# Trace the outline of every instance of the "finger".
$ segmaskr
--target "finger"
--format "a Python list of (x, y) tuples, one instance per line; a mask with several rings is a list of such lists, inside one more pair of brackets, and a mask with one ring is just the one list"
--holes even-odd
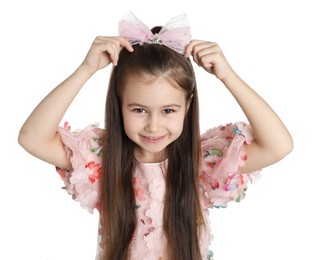
[(102, 49), (108, 53), (113, 64), (115, 66), (118, 64), (119, 54), (121, 50), (125, 47), (126, 47), (128, 51), (132, 52), (133, 50), (133, 49), (130, 43), (121, 37), (106, 37), (108, 38), (104, 38), (104, 40), (103, 44), (105, 44)]
[(119, 37), (120, 43), (121, 46), (126, 48), (129, 52), (133, 52), (134, 50), (132, 46), (128, 40), (122, 37)]
[(192, 55), (194, 59), (194, 60), (199, 66), (203, 66), (204, 67), (206, 59), (204, 58), (207, 57), (213, 57), (208, 55), (212, 55), (217, 54), (221, 51), (220, 50), (218, 46), (215, 42), (200, 42), (193, 46)]
[(118, 62), (119, 50), (118, 51), (116, 45), (115, 47), (113, 46), (109, 46), (109, 49), (108, 47), (107, 52), (109, 55), (113, 65), (116, 66)]
[(114, 65), (117, 63), (117, 53), (119, 49), (119, 43), (118, 43), (114, 41), (100, 41), (100, 42), (95, 44), (95, 50), (97, 55), (102, 55), (100, 56), (107, 55), (108, 55), (111, 61)]
[(208, 53), (209, 53), (209, 43), (205, 42), (201, 42), (197, 44), (193, 47), (192, 54), (191, 54), (195, 62), (200, 66), (202, 66), (202, 62), (201, 57)]
[(192, 54), (194, 47), (202, 42), (203, 41), (197, 40), (192, 40), (186, 47), (184, 55), (187, 58), (188, 57)]
[(106, 55), (106, 52), (114, 66), (116, 66), (118, 62), (119, 56), (120, 51), (124, 48), (126, 48), (129, 52), (133, 52), (134, 50), (132, 46), (128, 40), (122, 37), (118, 36), (113, 36), (109, 37), (105, 36), (97, 36), (93, 44), (97, 50), (99, 55)]
[(186, 49), (185, 56), (186, 58), (191, 55), (192, 55), (193, 59), (198, 66), (201, 66), (198, 53), (199, 53), (200, 49), (206, 48), (206, 47), (208, 44), (208, 42), (198, 40), (195, 40), (191, 41), (189, 45), (188, 45)]
[(126, 48), (129, 52), (133, 52), (134, 50), (132, 46), (129, 41), (122, 37), (118, 36), (116, 37), (100, 37), (99, 40), (104, 43), (109, 44), (108, 50), (107, 51), (109, 54), (111, 59), (114, 66), (116, 66), (118, 62), (119, 56), (120, 51), (124, 48)]
[(211, 72), (212, 73), (214, 65), (215, 66), (217, 55), (215, 54), (208, 54), (206, 53), (205, 55), (201, 55), (199, 58), (200, 63), (203, 68), (207, 71)]

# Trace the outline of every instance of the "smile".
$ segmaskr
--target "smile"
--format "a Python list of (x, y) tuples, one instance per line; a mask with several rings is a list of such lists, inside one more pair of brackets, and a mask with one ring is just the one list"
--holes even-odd
[(157, 137), (143, 136), (141, 135), (142, 140), (148, 143), (157, 143), (161, 141), (164, 137), (164, 136)]

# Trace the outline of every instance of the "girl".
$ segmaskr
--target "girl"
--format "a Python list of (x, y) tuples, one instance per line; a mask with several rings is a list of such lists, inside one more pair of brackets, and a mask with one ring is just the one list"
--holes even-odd
[[(124, 259), (176, 259), (187, 260), (212, 259), (212, 252), (208, 250), (210, 243), (210, 229), (208, 223), (208, 209), (214, 207), (225, 207), (228, 201), (239, 201), (244, 197), (248, 182), (258, 174), (259, 170), (280, 160), (292, 150), (293, 144), (289, 132), (276, 114), (264, 100), (239, 77), (226, 60), (217, 43), (190, 39), (189, 26), (172, 26), (156, 27), (149, 32), (141, 21), (130, 14), (120, 22), (120, 37), (96, 37), (82, 64), (72, 74), (41, 101), (28, 118), (20, 130), (19, 142), (25, 150), (38, 158), (56, 166), (69, 194), (91, 213), (95, 207), (100, 213), (99, 248), (97, 259), (119, 260)], [(199, 130), (198, 96), (195, 76), (189, 56), (201, 67), (221, 80), (240, 105), (250, 124), (238, 123), (212, 128), (200, 137)], [(86, 81), (98, 70), (107, 67), (110, 63), (114, 64), (108, 88), (105, 117), (105, 131), (93, 125), (71, 133), (68, 123), (62, 127), (58, 127), (67, 109)], [(186, 18), (181, 16), (170, 22), (171, 26)]]

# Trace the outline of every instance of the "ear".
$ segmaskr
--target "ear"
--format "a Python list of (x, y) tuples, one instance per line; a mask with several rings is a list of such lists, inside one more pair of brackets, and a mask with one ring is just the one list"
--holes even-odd
[(187, 101), (186, 104), (186, 113), (187, 113), (190, 107), (191, 102), (193, 98), (193, 94), (191, 94), (191, 95)]

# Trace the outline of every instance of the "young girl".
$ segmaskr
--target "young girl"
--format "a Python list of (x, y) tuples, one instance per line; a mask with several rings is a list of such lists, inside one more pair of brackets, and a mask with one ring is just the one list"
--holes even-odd
[[(190, 32), (184, 16), (178, 16), (165, 26), (152, 28), (152, 32), (137, 18), (129, 14), (120, 22), (120, 37), (96, 37), (82, 64), (72, 74), (41, 101), (28, 118), (20, 130), (19, 143), (30, 153), (38, 158), (56, 166), (69, 194), (91, 213), (95, 207), (100, 213), (99, 248), (97, 259), (119, 260), (124, 259), (172, 260), (176, 259), (187, 260), (212, 259), (212, 253), (209, 249), (210, 241), (210, 230), (208, 222), (208, 210), (213, 207), (225, 207), (228, 201), (239, 201), (244, 197), (248, 182), (258, 174), (259, 170), (280, 160), (290, 152), (293, 146), (290, 134), (278, 116), (262, 98), (242, 80), (230, 66), (218, 45), (213, 42), (190, 39)], [(198, 97), (196, 81), (190, 57), (201, 67), (221, 80), (245, 113), (249, 123), (233, 123), (210, 129), (200, 137), (199, 128)], [(107, 67), (110, 63), (114, 64), (108, 88), (105, 117), (105, 130), (93, 125), (71, 133), (68, 123), (58, 127), (67, 109), (87, 80), (98, 70)]]

